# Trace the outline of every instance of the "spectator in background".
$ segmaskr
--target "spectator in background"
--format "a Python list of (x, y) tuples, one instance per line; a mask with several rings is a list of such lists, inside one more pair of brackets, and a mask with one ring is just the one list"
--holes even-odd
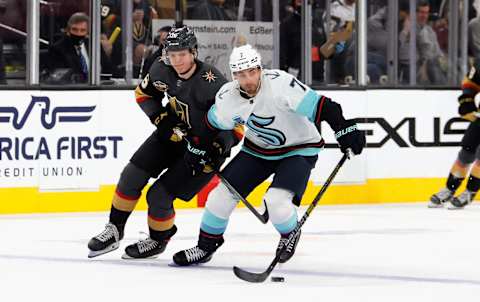
[(144, 13), (144, 21), (143, 19), (144, 24), (148, 26), (152, 19), (158, 18), (158, 14), (156, 10), (151, 6), (149, 1), (147, 0), (133, 0), (133, 6), (137, 8), (142, 9)]
[(390, 39), (388, 29), (387, 16), (387, 6), (381, 8), (367, 20), (367, 33), (368, 31), (367, 40), (367, 71), (371, 83), (380, 83), (380, 77), (386, 74), (387, 42)]
[[(355, 22), (356, 4), (356, 0), (333, 0), (330, 9), (330, 20), (329, 24), (325, 24), (325, 28), (328, 28), (330, 33), (344, 30), (347, 26), (347, 22)], [(345, 83), (345, 79), (347, 75), (353, 75), (355, 69), (346, 70), (345, 65), (348, 57), (354, 57), (354, 47), (352, 47), (353, 38), (348, 41), (347, 40), (345, 46), (346, 51), (339, 52), (332, 58), (331, 65), (335, 68), (331, 68), (331, 80), (337, 83), (341, 84)], [(323, 20), (327, 21), (325, 16)]]
[[(290, 13), (281, 23), (280, 32), (280, 68), (297, 77), (301, 77), (301, 60), (303, 59), (301, 51), (301, 0), (292, 0), (288, 9)], [(319, 51), (320, 47), (326, 40), (322, 22), (314, 18), (312, 26), (312, 80), (323, 82), (323, 78), (324, 68), (323, 69), (324, 62)]]
[(409, 65), (410, 60), (409, 57), (409, 47), (411, 24), (409, 10), (409, 0), (400, 0), (399, 3), (399, 23), (398, 27), (399, 31), (398, 54), (398, 72), (399, 74), (398, 79), (399, 83), (408, 84), (410, 80)]
[(417, 37), (418, 67), (420, 67), (417, 77), (420, 84), (446, 84), (447, 82), (446, 74), (447, 70), (447, 60), (444, 53), (441, 49), (435, 32), (431, 26), (427, 23), (429, 18), (430, 8), (428, 0), (417, 0)]
[(193, 9), (191, 15), (188, 19), (199, 20), (234, 20), (235, 18), (227, 13), (227, 10), (224, 8), (225, 0), (200, 0), (197, 5)]
[(472, 5), (476, 12), (478, 16), (469, 21), (468, 28), (468, 45), (469, 55), (475, 58), (480, 58), (480, 0), (475, 0)]
[(133, 44), (133, 64), (140, 65), (143, 57), (145, 56), (147, 39), (148, 31), (147, 27), (144, 22), (144, 17), (145, 15), (143, 7), (139, 4), (135, 4), (132, 17), (133, 21), (132, 27), (133, 26), (132, 32)]
[[(87, 37), (89, 26), (89, 17), (83, 13), (75, 13), (69, 18), (65, 32), (60, 40), (51, 46), (49, 50), (48, 63), (47, 63), (50, 75), (50, 81), (54, 83), (88, 83), (89, 68), (88, 41)], [(112, 73), (112, 69), (110, 61), (106, 55), (102, 47), (101, 52), (102, 72), (107, 73)]]
[(157, 35), (154, 39), (154, 44), (153, 46), (158, 48), (154, 51), (152, 51), (152, 53), (145, 61), (144, 66), (142, 66), (141, 71), (141, 77), (145, 79), (145, 77), (149, 71), (150, 68), (154, 62), (162, 56), (165, 41), (168, 34), (172, 28), (171, 26), (164, 26), (158, 30)]
[[(121, 36), (122, 27), (121, 10), (121, 0), (101, 0), (102, 31), (101, 42), (104, 49), (113, 66), (115, 66), (114, 71), (114, 77), (122, 77), (123, 75), (117, 67), (124, 64), (123, 57), (123, 48)], [(115, 30), (120, 31), (115, 34)], [(116, 35), (115, 39), (111, 35)]]
[[(150, 3), (153, 8), (157, 12), (158, 16), (158, 18), (163, 19), (175, 19), (175, 10), (176, 12), (175, 5), (176, 0), (150, 0)], [(181, 0), (181, 1), (183, 5), (183, 14), (184, 18), (187, 18), (187, 0)]]

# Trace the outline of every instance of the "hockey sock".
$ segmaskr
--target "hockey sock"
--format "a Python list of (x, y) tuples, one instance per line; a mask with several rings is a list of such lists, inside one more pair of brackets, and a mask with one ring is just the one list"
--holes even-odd
[(123, 232), (124, 227), (131, 213), (131, 212), (122, 211), (117, 209), (112, 204), (110, 214), (109, 221), (113, 224), (118, 228), (120, 232)]
[[(272, 222), (274, 226), (279, 233), (283, 235), (287, 234), (294, 230), (297, 224), (297, 214), (295, 210), (294, 210), (289, 218), (288, 217), (285, 221), (279, 222), (274, 222), (274, 219), (272, 219)], [(272, 215), (272, 212), (270, 212), (270, 215)]]
[(271, 221), (276, 229), (280, 234), (288, 234), (296, 227), (297, 223), (297, 213), (292, 201), (294, 193), (288, 190), (272, 187), (274, 188), (269, 188), (264, 197), (267, 208), (269, 212)]
[(202, 218), (201, 225), (201, 231), (213, 235), (222, 235), (225, 231), (227, 227), (228, 223), (228, 219), (225, 219), (218, 216), (214, 214), (207, 208), (205, 208)]
[(155, 230), (151, 228), (149, 228), (149, 232), (150, 238), (157, 241), (161, 241), (168, 240), (176, 233), (177, 229), (175, 225), (173, 225), (170, 229), (162, 231)]
[(472, 192), (476, 193), (480, 188), (480, 178), (478, 178), (474, 176), (471, 175), (467, 183), (467, 189), (471, 192)]
[(154, 231), (161, 232), (169, 230), (174, 226), (175, 218), (175, 213), (173, 209), (173, 208), (160, 217), (153, 216), (150, 212), (148, 215), (148, 223), (149, 229)]
[(476, 193), (480, 188), (480, 163), (476, 162), (475, 163), (470, 174), (470, 176), (467, 183), (467, 189), (472, 192)]
[(447, 188), (453, 192), (455, 192), (461, 184), (464, 179), (465, 178), (459, 178), (450, 173), (447, 180)]

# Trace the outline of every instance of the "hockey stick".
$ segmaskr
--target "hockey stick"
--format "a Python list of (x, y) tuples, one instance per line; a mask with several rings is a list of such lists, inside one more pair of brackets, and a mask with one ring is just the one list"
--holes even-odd
[[(265, 204), (265, 213), (261, 214), (253, 207), (251, 203), (246, 200), (221, 174), (222, 173), (218, 171), (216, 174), (231, 193), (235, 195), (256, 217), (264, 224), (266, 224), (267, 223), (269, 218), (268, 209)], [(191, 143), (190, 142), (180, 130), (175, 130), (174, 128), (174, 132), (179, 136), (183, 138), (189, 144)]]
[(237, 277), (245, 281), (257, 283), (264, 282), (268, 277), (275, 267), (279, 261), (281, 256), (287, 247), (290, 243), (297, 235), (300, 231), (301, 228), (311, 213), (318, 203), (334, 178), (347, 159), (349, 158), (349, 154), (345, 153), (328, 178), (325, 183), (308, 208), (295, 228), (289, 236), (287, 242), (283, 246), (279, 252), (277, 252), (275, 257), (268, 267), (264, 272), (260, 273), (255, 273), (249, 272), (240, 268), (236, 266), (232, 267), (234, 272)]
[(264, 225), (268, 222), (269, 216), (268, 209), (265, 204), (265, 213), (261, 214), (254, 208), (252, 204), (245, 199), (220, 173), (217, 173), (217, 175), (230, 192), (235, 195), (235, 197), (239, 199)]

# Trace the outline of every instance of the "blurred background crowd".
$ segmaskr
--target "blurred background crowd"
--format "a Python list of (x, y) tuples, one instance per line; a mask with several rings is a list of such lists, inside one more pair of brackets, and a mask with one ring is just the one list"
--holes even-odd
[[(395, 85), (453, 86), (459, 84), (467, 65), (480, 56), (480, 0), (423, 0), (411, 1), (367, 0), (367, 70), (369, 85)], [(347, 40), (336, 44), (335, 55), (327, 60), (320, 49), (333, 33), (344, 31), (349, 25), (356, 23), (357, 0), (313, 0), (311, 14), (311, 58), (302, 57), (302, 0), (279, 0), (280, 40), (279, 47), (273, 50), (279, 57), (278, 67), (297, 76), (302, 74), (302, 59), (311, 65), (312, 83), (319, 86), (332, 85), (348, 85), (355, 86), (358, 66), (356, 25)], [(162, 26), (154, 32), (152, 24), (156, 19), (175, 20), (176, 6), (180, 1), (184, 23), (188, 25), (188, 20), (217, 20), (233, 22), (272, 22), (274, 14), (272, 0), (132, 0), (131, 27), (133, 78), (140, 79), (145, 75), (152, 63), (162, 55), (162, 44), (173, 23), (169, 26)], [(40, 2), (40, 83), (49, 85), (66, 84), (87, 85), (90, 72), (90, 0), (47, 0)], [(0, 85), (26, 85), (27, 48), (27, 0), (0, 0)], [(125, 40), (121, 38), (125, 27), (122, 0), (101, 0), (101, 34), (99, 38), (101, 47), (101, 72), (102, 85), (125, 85)], [(392, 75), (392, 65), (396, 66)], [(411, 8), (412, 1), (416, 6)]]

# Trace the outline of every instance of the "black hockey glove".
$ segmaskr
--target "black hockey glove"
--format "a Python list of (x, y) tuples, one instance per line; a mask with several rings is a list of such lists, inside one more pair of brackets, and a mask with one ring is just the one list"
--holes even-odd
[(462, 94), (458, 99), (459, 104), (459, 108), (458, 111), (460, 116), (465, 119), (472, 121), (476, 119), (475, 115), (474, 114), (478, 109), (475, 103), (474, 98), (474, 97), (470, 95), (466, 95)]
[(175, 142), (181, 141), (183, 136), (187, 134), (187, 126), (178, 118), (176, 114), (169, 110), (169, 107), (162, 107), (161, 111), (149, 117), (151, 121), (157, 128), (157, 134), (161, 139), (168, 140)]
[(346, 120), (342, 127), (339, 131), (335, 133), (335, 137), (339, 143), (341, 151), (344, 153), (346, 153), (348, 149), (351, 149), (354, 154), (357, 155), (361, 153), (366, 144), (366, 141), (364, 133), (358, 130), (357, 124), (352, 120)]
[(211, 143), (207, 144), (201, 144), (196, 142), (199, 138), (188, 139), (187, 150), (184, 157), (185, 162), (192, 172), (193, 176), (197, 175), (201, 173), (211, 173), (216, 170), (218, 170), (225, 160), (225, 147), (220, 140), (215, 140)]

